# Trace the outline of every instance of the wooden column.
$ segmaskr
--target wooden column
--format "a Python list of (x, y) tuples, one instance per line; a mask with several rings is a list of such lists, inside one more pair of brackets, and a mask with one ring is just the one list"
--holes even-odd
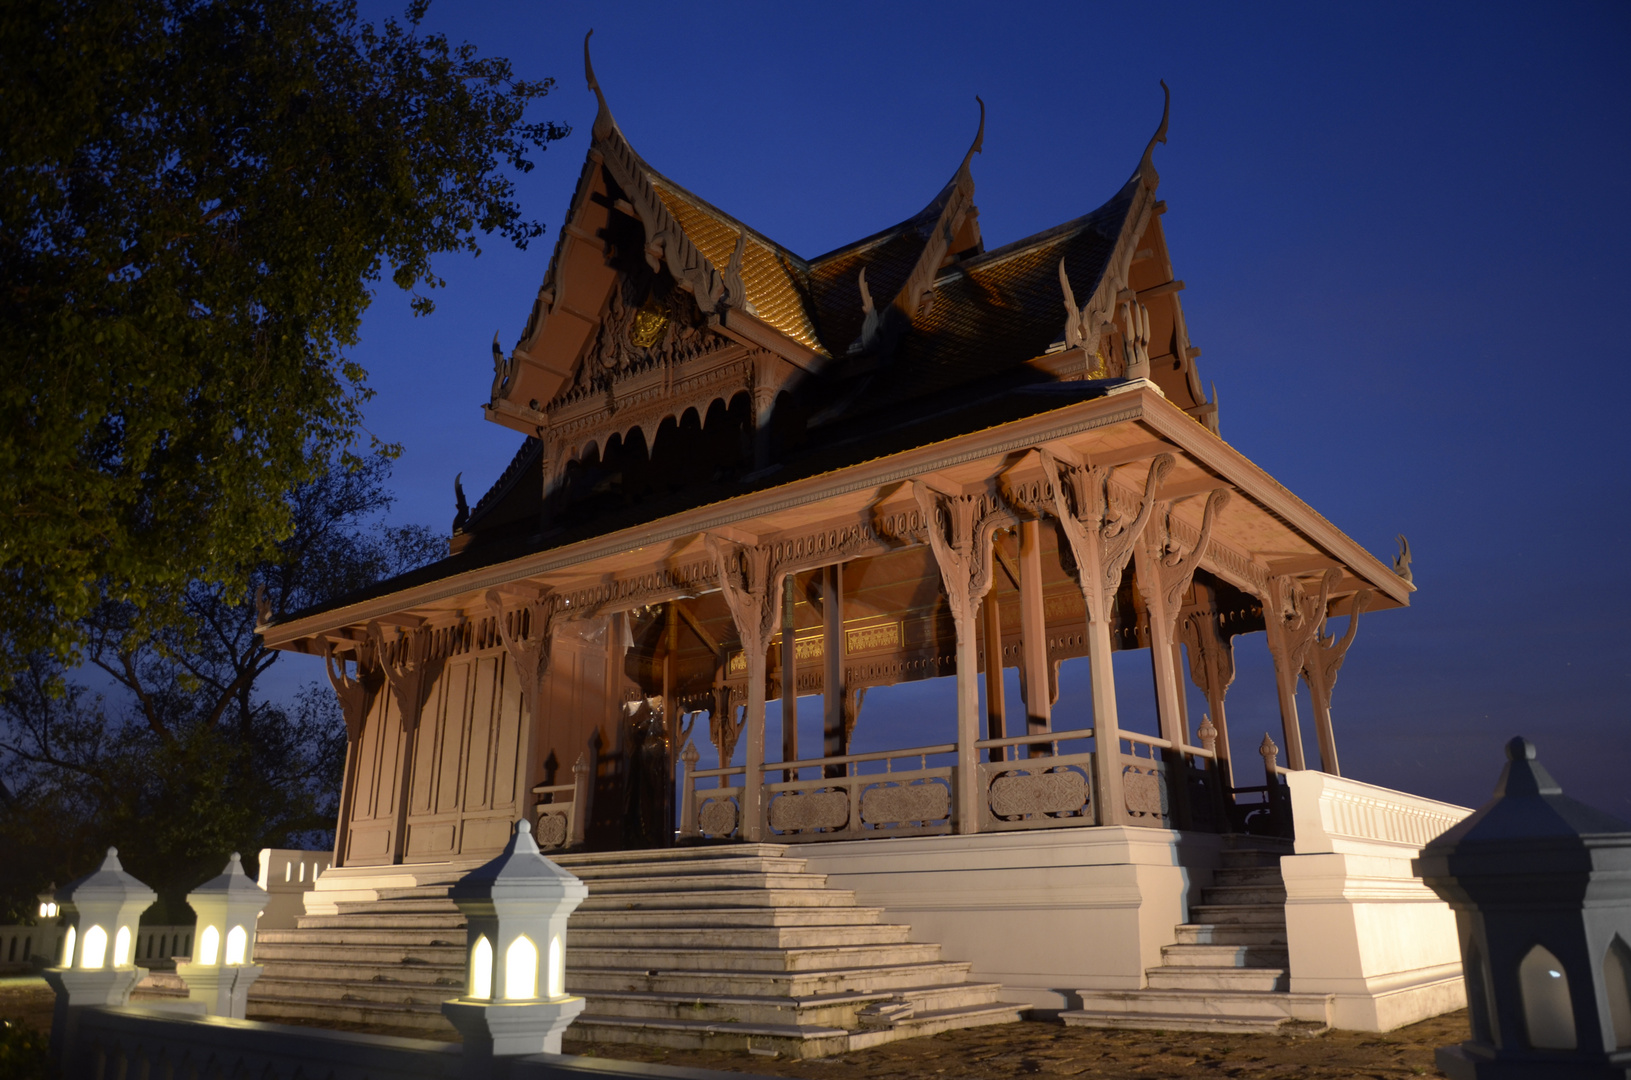
[[(981, 604), (982, 622), (982, 639), (985, 659), (984, 668), (986, 700), (986, 737), (990, 739), (1006, 738), (1003, 646), (999, 605), (996, 590), (992, 589)], [(1003, 760), (1007, 755), (1007, 748), (993, 748), (988, 756), (991, 761)]]
[(517, 814), (536, 824), (532, 790), (538, 780), (532, 769), (533, 746), (544, 721), (543, 688), (550, 661), (557, 608), (556, 601), (545, 592), (523, 598), (520, 608), (506, 614), (503, 593), (491, 589), (485, 597), (490, 614), (494, 619), (510, 663), (515, 666), (523, 705), (523, 714), (518, 729), (515, 775)]
[[(794, 575), (788, 575), (783, 582), (781, 608), (781, 697), (782, 761), (798, 760), (797, 671), (795, 610), (796, 598), (796, 581)], [(791, 770), (784, 770), (782, 779), (790, 781), (797, 778)]]
[(740, 836), (750, 842), (759, 842), (764, 834), (763, 782), (765, 757), (766, 656), (776, 625), (776, 616), (781, 598), (781, 576), (773, 568), (768, 545), (742, 546), (710, 535), (706, 542), (715, 559), (721, 590), (730, 610), (744, 653), (748, 674), (747, 708), (743, 723), (747, 736), (744, 787), (741, 811)]
[(395, 805), (395, 823), (393, 831), (393, 863), (402, 863), (406, 848), (406, 829), (411, 791), (416, 737), (425, 690), (439, 672), (442, 663), (431, 661), (431, 633), (421, 629), (401, 633), (393, 640), (387, 642), (378, 623), (371, 626), (375, 651), (388, 684), (397, 701), (403, 728), (402, 748), (397, 773), (398, 790)]
[(1322, 771), (1340, 777), (1340, 772), (1330, 712), (1331, 695), (1346, 653), (1356, 634), (1359, 617), (1374, 595), (1368, 590), (1360, 590), (1350, 601), (1348, 627), (1339, 643), (1332, 635), (1318, 634), (1304, 663), (1304, 676), (1309, 686), (1316, 725)]
[(371, 640), (358, 643), (354, 649), (355, 675), (348, 674), (346, 658), (335, 653), (333, 642), (324, 637), (323, 644), (327, 674), (339, 702), (347, 731), (346, 752), (342, 775), (342, 788), (336, 832), (334, 866), (345, 865), (346, 843), (355, 801), (355, 788), (357, 765), (356, 751), (373, 697), (370, 675), (374, 662), (374, 648)]
[(996, 509), (995, 500), (985, 495), (940, 496), (918, 481), (912, 487), (925, 521), (925, 529), (941, 575), (956, 633), (957, 729), (958, 761), (953, 799), (958, 833), (967, 834), (979, 832), (982, 797), (978, 767), (979, 713), (977, 608), (991, 588), (993, 563), (992, 534), (1008, 515)]
[(1224, 782), (1232, 787), (1234, 781), (1225, 707), (1226, 693), (1235, 676), (1232, 639), (1223, 633), (1216, 608), (1215, 595), (1210, 587), (1198, 583), (1194, 586), (1197, 600), (1197, 610), (1180, 624), (1180, 634), (1189, 651), (1189, 670), (1192, 683), (1207, 697), (1210, 718), (1215, 730), (1217, 760)]
[[(843, 628), (843, 564), (834, 564), (824, 569), (822, 575), (824, 756), (838, 756), (848, 753), (848, 725), (846, 721), (847, 688), (844, 670), (845, 643)], [(842, 776), (847, 770), (842, 766), (830, 766), (824, 771), (830, 776)]]
[(1078, 466), (1061, 465), (1049, 451), (1041, 450), (1044, 471), (1050, 482), (1056, 513), (1073, 553), (1086, 608), (1095, 738), (1094, 770), (1099, 825), (1122, 824), (1128, 821), (1123, 788), (1118, 716), (1115, 697), (1110, 624), (1116, 595), (1125, 567), (1153, 511), (1155, 490), (1174, 462), (1170, 454), (1158, 455), (1150, 465), (1140, 510), (1133, 522), (1124, 525), (1111, 514), (1109, 484), (1112, 468), (1084, 463)]
[[(1019, 525), (1019, 546), (1021, 647), (1027, 735), (1051, 730), (1051, 677), (1042, 582), (1040, 522), (1036, 520), (1022, 520)], [(1047, 747), (1038, 745), (1028, 748), (1028, 757), (1047, 752)]]
[(1330, 588), (1341, 575), (1340, 570), (1330, 569), (1323, 577), (1317, 599), (1308, 597), (1301, 584), (1290, 575), (1270, 578), (1270, 595), (1264, 599), (1264, 619), (1268, 644), (1274, 663), (1288, 769), (1303, 770), (1306, 765), (1296, 701), (1296, 687), (1309, 649), (1323, 624)]

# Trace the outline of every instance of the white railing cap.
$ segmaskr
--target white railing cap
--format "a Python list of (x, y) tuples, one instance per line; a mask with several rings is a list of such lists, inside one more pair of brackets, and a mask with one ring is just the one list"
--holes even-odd
[(1296, 854), (1344, 853), (1408, 857), (1473, 812), (1468, 808), (1312, 770), (1293, 770), (1285, 773), (1291, 796)]

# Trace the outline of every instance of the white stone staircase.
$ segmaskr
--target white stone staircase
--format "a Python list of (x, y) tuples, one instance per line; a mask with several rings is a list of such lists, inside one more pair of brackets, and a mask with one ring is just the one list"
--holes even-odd
[[(567, 1038), (676, 1047), (771, 1051), (794, 1057), (822, 1056), (943, 1030), (1017, 1020), (1023, 1006), (999, 1002), (1000, 985), (968, 982), (969, 964), (942, 961), (940, 945), (907, 942), (909, 926), (880, 923), (881, 909), (857, 907), (852, 892), (829, 888), (783, 845), (733, 845), (559, 856), (555, 860), (585, 881), (590, 895), (568, 922), (567, 990), (589, 1000)], [(267, 931), (257, 937), (256, 961), (267, 969), (249, 999), (252, 1019), (361, 1022), (414, 1032), (452, 1031), (440, 1014), (440, 1002), (463, 991), (465, 922), (446, 894), (457, 874), (445, 880), (377, 890), (377, 899), (337, 901), (335, 915), (305, 915), (295, 930)]]
[(1257, 837), (1227, 836), (1213, 885), (1202, 889), (1202, 903), (1190, 907), (1191, 922), (1176, 926), (1176, 943), (1162, 947), (1163, 964), (1146, 970), (1146, 988), (1138, 991), (1081, 990), (1082, 1008), (1060, 1013), (1067, 1025), (1162, 1030), (1227, 1031), (1273, 1031), (1294, 1020), (1322, 1027), (1329, 1026), (1331, 995), (1289, 993), (1284, 885), (1279, 866), (1280, 856), (1291, 853), (1291, 842)]

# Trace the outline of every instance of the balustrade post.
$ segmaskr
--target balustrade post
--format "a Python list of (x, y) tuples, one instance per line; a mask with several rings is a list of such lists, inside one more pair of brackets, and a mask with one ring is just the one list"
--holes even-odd
[(585, 752), (581, 752), (573, 767), (574, 782), (573, 805), (569, 843), (574, 847), (581, 847), (585, 841), (587, 824), (590, 818), (593, 783), (593, 770), (589, 763)]
[(696, 802), (694, 773), (700, 754), (694, 742), (688, 742), (681, 756), (682, 765), (681, 812), (680, 835), (682, 839), (695, 838), (699, 833)]

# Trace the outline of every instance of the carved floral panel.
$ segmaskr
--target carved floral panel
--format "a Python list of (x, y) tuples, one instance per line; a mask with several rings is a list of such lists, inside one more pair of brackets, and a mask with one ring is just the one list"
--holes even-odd
[(849, 822), (849, 793), (843, 789), (817, 792), (784, 793), (770, 802), (769, 821), (771, 827), (779, 832), (842, 828)]
[(1073, 767), (1030, 774), (1014, 772), (997, 777), (990, 786), (989, 797), (991, 812), (1000, 819), (1010, 820), (1036, 815), (1081, 814), (1089, 802), (1089, 789), (1084, 775)]
[(928, 781), (899, 785), (881, 785), (870, 788), (863, 793), (860, 806), (863, 823), (876, 825), (895, 825), (915, 822), (932, 823), (949, 818), (951, 807), (950, 788), (943, 783)]
[(1153, 769), (1147, 770), (1133, 766), (1125, 766), (1123, 777), (1124, 798), (1127, 812), (1136, 815), (1146, 815), (1157, 818), (1164, 818), (1168, 813), (1165, 786), (1159, 773)]
[(560, 848), (565, 846), (569, 837), (570, 809), (564, 809), (553, 812), (540, 808), (536, 834), (537, 845), (542, 849)]
[(714, 798), (704, 802), (699, 811), (698, 818), (699, 829), (705, 836), (714, 837), (728, 836), (736, 831), (738, 820), (738, 810), (734, 800)]

